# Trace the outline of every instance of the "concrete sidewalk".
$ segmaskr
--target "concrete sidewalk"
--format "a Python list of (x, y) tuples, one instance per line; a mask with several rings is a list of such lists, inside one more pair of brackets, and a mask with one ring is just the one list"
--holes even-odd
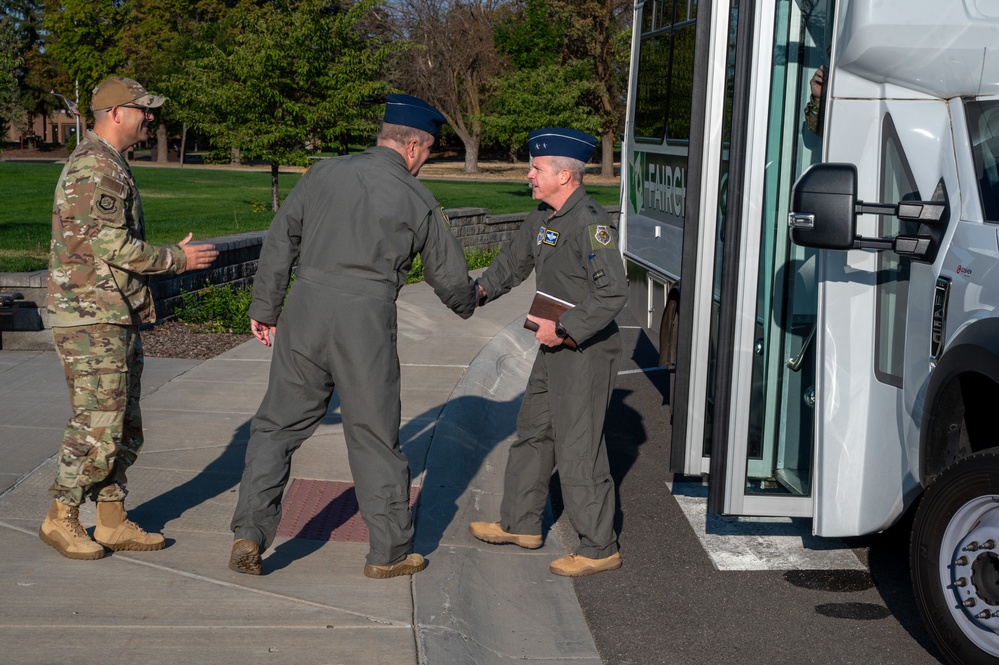
[[(147, 444), (130, 474), (129, 517), (167, 537), (168, 547), (160, 552), (118, 552), (96, 562), (66, 560), (38, 539), (37, 530), (50, 500), (46, 491), (54, 475), (53, 461), (69, 411), (67, 390), (55, 353), (0, 351), (0, 553), (0, 641), (4, 663), (261, 663), (426, 664), (505, 663), (522, 660), (575, 664), (600, 662), (570, 580), (549, 574), (548, 563), (565, 552), (552, 531), (539, 551), (479, 543), (466, 532), (469, 520), (497, 520), (507, 448), (514, 435), (515, 418), (535, 350), (534, 337), (520, 326), (534, 291), (533, 279), (463, 322), (445, 309), (425, 284), (405, 286), (399, 301), (399, 352), (402, 365), (402, 446), (410, 460), (417, 503), (416, 550), (428, 558), (428, 569), (415, 576), (373, 581), (362, 576), (367, 534), (356, 510), (336, 398), (323, 424), (295, 455), (279, 538), (264, 559), (264, 576), (234, 574), (227, 566), (232, 537), (228, 525), (235, 504), (250, 420), (265, 391), (270, 350), (253, 340), (210, 361), (147, 359), (142, 402)], [(86, 527), (94, 524), (94, 507), (88, 503), (80, 513)]]

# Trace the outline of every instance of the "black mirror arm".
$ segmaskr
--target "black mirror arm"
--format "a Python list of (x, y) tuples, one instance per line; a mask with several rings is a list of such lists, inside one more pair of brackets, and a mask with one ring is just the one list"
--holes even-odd
[(893, 216), (905, 221), (912, 221), (925, 224), (931, 224), (939, 222), (944, 216), (946, 209), (946, 201), (902, 201), (896, 205), (883, 203), (868, 203), (859, 200), (855, 206), (855, 214), (869, 214)]

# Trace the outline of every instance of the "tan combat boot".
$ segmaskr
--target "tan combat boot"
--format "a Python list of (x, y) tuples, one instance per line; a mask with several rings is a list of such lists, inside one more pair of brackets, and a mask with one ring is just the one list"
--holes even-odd
[(102, 558), (105, 553), (104, 548), (89, 537), (79, 521), (79, 506), (72, 506), (53, 499), (46, 517), (39, 530), (39, 537), (46, 543), (56, 549), (59, 553), (68, 558), (82, 560), (94, 560)]
[(133, 551), (146, 551), (159, 550), (165, 548), (165, 538), (160, 534), (150, 534), (128, 519), (122, 502), (99, 502), (97, 504), (97, 525), (94, 532), (94, 539), (112, 551), (128, 550)]
[(557, 575), (571, 577), (580, 577), (618, 569), (622, 566), (622, 560), (619, 553), (615, 553), (605, 558), (592, 559), (573, 553), (554, 561), (550, 565), (550, 571)]
[(426, 561), (420, 554), (412, 553), (401, 561), (395, 564), (387, 565), (381, 565), (365, 564), (363, 571), (365, 576), (370, 578), (379, 579), (384, 579), (398, 576), (415, 574), (423, 570), (426, 566)]
[(469, 532), (476, 538), (482, 541), (494, 544), (514, 544), (527, 549), (536, 549), (542, 547), (542, 535), (517, 534), (504, 531), (498, 522), (486, 522), (474, 521), (469, 523)]

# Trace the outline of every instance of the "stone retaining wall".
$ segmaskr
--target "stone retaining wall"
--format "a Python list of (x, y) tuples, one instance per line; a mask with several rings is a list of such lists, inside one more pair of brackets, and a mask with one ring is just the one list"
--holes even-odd
[[(265, 230), (213, 239), (221, 254), (210, 269), (175, 275), (154, 275), (150, 282), (159, 320), (171, 319), (183, 293), (196, 291), (209, 285), (230, 284), (238, 288), (251, 285), (265, 233)], [(43, 350), (52, 348), (52, 338), (48, 328), (45, 308), (48, 270), (24, 273), (0, 273), (0, 292), (19, 292), (25, 297), (13, 305), (12, 311), (0, 317), (0, 349), (17, 350)], [(487, 250), (501, 247), (517, 232), (527, 213), (520, 213), (490, 216), (485, 208), (458, 208), (446, 210), (454, 234), (466, 250)], [(619, 208), (615, 206), (606, 208), (613, 218), (619, 217)]]

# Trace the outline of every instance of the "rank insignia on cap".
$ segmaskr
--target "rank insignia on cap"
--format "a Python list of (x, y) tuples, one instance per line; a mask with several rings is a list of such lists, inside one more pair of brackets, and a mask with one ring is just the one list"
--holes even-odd
[(109, 213), (115, 212), (117, 200), (113, 196), (106, 194), (102, 194), (97, 202), (97, 206), (102, 212)]
[(544, 244), (552, 246), (555, 246), (558, 240), (559, 234), (557, 231), (551, 230), (550, 229), (545, 231), (543, 241)]
[(611, 240), (611, 237), (606, 226), (597, 224), (594, 237), (596, 241), (605, 246), (609, 244)]
[(545, 236), (546, 231), (545, 227), (540, 227), (539, 232), (537, 238), (537, 245), (541, 245), (543, 240)]

